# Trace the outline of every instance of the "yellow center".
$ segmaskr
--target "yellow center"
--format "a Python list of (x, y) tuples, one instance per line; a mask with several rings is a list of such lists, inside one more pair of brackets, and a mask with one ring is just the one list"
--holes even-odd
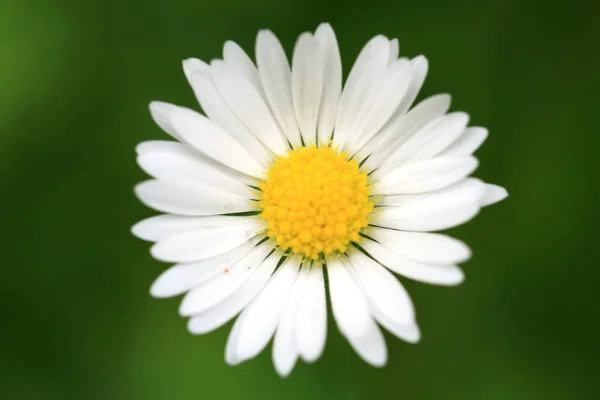
[(267, 223), (267, 235), (275, 240), (281, 249), (307, 258), (316, 259), (337, 252), (345, 252), (350, 242), (360, 240), (359, 232), (368, 225), (368, 217), (373, 209), (373, 202), (369, 199), (368, 176), (360, 170), (356, 160), (348, 160), (347, 153), (338, 153), (328, 146), (310, 146), (288, 151), (287, 156), (281, 157), (269, 168), (266, 179), (258, 185), (261, 190), (259, 205), (262, 209), (261, 218)]

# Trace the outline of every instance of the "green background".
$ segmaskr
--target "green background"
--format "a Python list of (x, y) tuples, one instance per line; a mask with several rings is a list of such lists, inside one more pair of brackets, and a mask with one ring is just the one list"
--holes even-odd
[[(2, 211), (0, 289), (0, 399), (8, 399), (390, 399), (597, 399), (600, 352), (598, 322), (598, 175), (600, 67), (597, 2), (501, 1), (337, 2), (320, 0), (290, 1), (143, 0), (127, 1), (2, 0), (0, 8), (0, 179)], [(150, 258), (147, 244), (131, 236), (131, 224), (154, 213), (135, 200), (132, 186), (146, 177), (135, 164), (134, 145), (143, 140), (168, 138), (153, 123), (146, 108), (151, 99), (198, 107), (181, 71), (180, 60), (192, 56), (207, 60), (220, 57), (223, 42), (231, 38), (251, 53), (258, 28), (273, 29), (290, 54), (296, 37), (326, 20), (332, 23), (340, 42), (345, 74), (366, 40), (379, 33), (400, 39), (401, 55), (427, 55), (431, 69), (420, 98), (439, 92), (453, 93), (453, 109), (470, 112), (473, 124), (490, 127), (490, 137), (478, 153), (481, 163), (476, 176), (509, 188), (509, 200), (488, 209), (472, 222), (451, 232), (471, 245), (475, 257), (465, 265), (466, 283), (453, 289), (405, 281), (415, 303), (424, 338), (415, 346), (387, 336), (390, 356), (386, 369), (370, 368), (357, 357), (331, 323), (324, 355), (315, 365), (298, 364), (289, 379), (280, 379), (272, 367), (270, 349), (239, 367), (228, 367), (222, 358), (229, 326), (205, 336), (191, 336), (177, 313), (178, 299), (156, 301), (148, 296), (149, 285), (166, 266)]]

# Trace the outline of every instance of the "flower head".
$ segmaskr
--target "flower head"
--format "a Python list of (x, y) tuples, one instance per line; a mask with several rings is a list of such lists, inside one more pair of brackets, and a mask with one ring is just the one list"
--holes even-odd
[(138, 163), (153, 179), (135, 186), (140, 201), (164, 214), (141, 221), (132, 228), (136, 236), (153, 242), (152, 255), (159, 260), (176, 263), (158, 278), (150, 290), (154, 297), (169, 297), (185, 293), (179, 313), (189, 319), (188, 328), (194, 335), (213, 331), (238, 315), (226, 345), (226, 362), (236, 365), (261, 353), (273, 336), (273, 360), (279, 375), (288, 375), (299, 358), (311, 363), (319, 358), (326, 344), (327, 288), (336, 325), (362, 359), (375, 366), (384, 366), (388, 356), (380, 326), (407, 342), (418, 342), (420, 334), (411, 300), (394, 274), (437, 285), (458, 285), (464, 278), (458, 264), (470, 258), (468, 246), (453, 238), (432, 232), (454, 227), (474, 217), (481, 208), (507, 197), (505, 189), (469, 177), (479, 164), (472, 154), (487, 137), (487, 129), (468, 126), (468, 115), (461, 112), (448, 113), (450, 96), (437, 94), (412, 107), (429, 67), (425, 57), (399, 58), (398, 42), (379, 35), (368, 42), (358, 57), (342, 89), (342, 69), (336, 38), (329, 24), (321, 24), (315, 33), (303, 33), (296, 42), (291, 67), (277, 38), (269, 31), (260, 31), (256, 43), (256, 65), (236, 43), (226, 42), (222, 58), (208, 64), (196, 59), (184, 60), (184, 71), (205, 114), (157, 101), (149, 106), (155, 122), (177, 141), (145, 141), (137, 147)]

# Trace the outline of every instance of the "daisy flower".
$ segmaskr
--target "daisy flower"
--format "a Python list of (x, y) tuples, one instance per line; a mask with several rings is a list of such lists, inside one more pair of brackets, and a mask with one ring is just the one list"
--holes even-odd
[(370, 40), (359, 54), (342, 89), (342, 66), (336, 38), (330, 25), (322, 23), (314, 33), (303, 33), (297, 40), (290, 65), (280, 42), (271, 31), (259, 31), (256, 41), (256, 64), (235, 42), (225, 42), (222, 58), (208, 64), (195, 58), (183, 61), (184, 72), (205, 114), (163, 102), (151, 102), (150, 111), (157, 124), (176, 140), (143, 142), (137, 146), (137, 162), (153, 179), (138, 184), (134, 191), (144, 204), (164, 214), (141, 221), (132, 228), (135, 236), (155, 243), (150, 252), (156, 259), (175, 264), (158, 277), (151, 288), (151, 295), (161, 298), (185, 294), (178, 313), (189, 318), (188, 330), (195, 335), (215, 330), (237, 316), (226, 345), (225, 362), (234, 365), (257, 356), (273, 338), (272, 358), (278, 374), (287, 376), (299, 358), (312, 363), (323, 353), (327, 335), (328, 300), (337, 327), (362, 359), (376, 367), (386, 365), (387, 351), (381, 327), (411, 344), (421, 339), (411, 299), (395, 275), (435, 285), (457, 285), (465, 278), (457, 264), (470, 258), (470, 248), (458, 240), (434, 232), (457, 226), (473, 218), (484, 207), (508, 196), (503, 188), (469, 177), (479, 163), (472, 154), (488, 136), (485, 127), (467, 127), (470, 117), (462, 112), (449, 112), (450, 95), (434, 95), (412, 106), (429, 68), (426, 57), (399, 57), (399, 42), (380, 35)]

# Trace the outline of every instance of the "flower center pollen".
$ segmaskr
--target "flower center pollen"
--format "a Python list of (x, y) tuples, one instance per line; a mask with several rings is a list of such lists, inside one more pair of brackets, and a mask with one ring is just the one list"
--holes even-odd
[(311, 146), (289, 150), (287, 156), (278, 158), (269, 169), (265, 180), (258, 185), (261, 190), (259, 205), (262, 209), (261, 218), (267, 223), (267, 235), (276, 241), (281, 250), (315, 260), (336, 252), (344, 253), (351, 242), (358, 242), (360, 238), (359, 234), (368, 224), (368, 218), (374, 206), (369, 197), (368, 175), (361, 171), (356, 160), (349, 160), (346, 153), (339, 153), (327, 146), (316, 147)]

